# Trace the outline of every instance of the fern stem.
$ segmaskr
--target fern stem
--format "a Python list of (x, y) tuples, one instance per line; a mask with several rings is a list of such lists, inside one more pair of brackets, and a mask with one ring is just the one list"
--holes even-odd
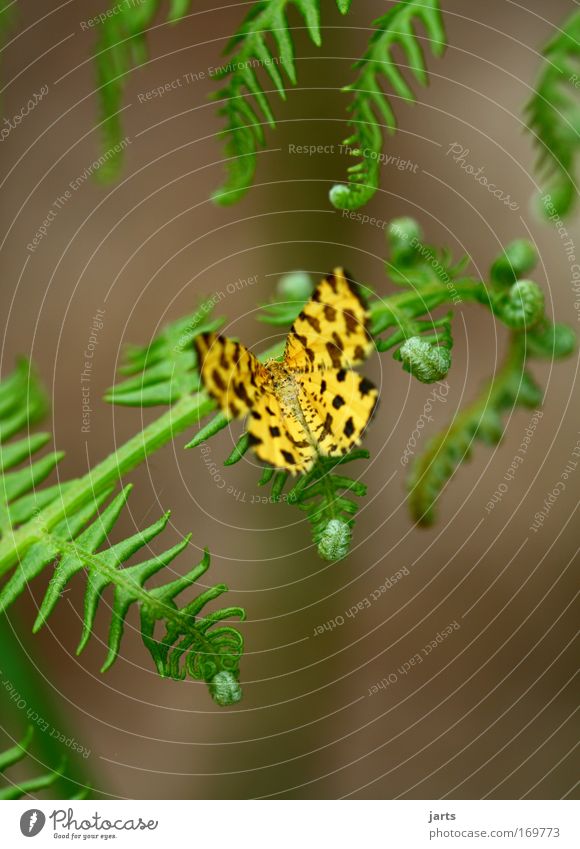
[(370, 306), (370, 311), (372, 322), (372, 330), (375, 334), (395, 325), (404, 327), (409, 320), (423, 314), (447, 302), (457, 303), (458, 296), (461, 300), (476, 302), (491, 305), (489, 293), (485, 283), (476, 281), (472, 278), (453, 279), (453, 292), (450, 292), (444, 284), (437, 282), (422, 285), (420, 289), (407, 291), (386, 298), (373, 301)]
[(320, 512), (328, 515), (328, 521), (335, 519), (342, 519), (342, 514), (336, 503), (337, 496), (336, 489), (330, 484), (326, 470), (318, 458), (315, 467), (318, 471), (318, 481), (324, 493), (322, 501), (323, 506)]
[(43, 510), (33, 519), (14, 531), (8, 530), (0, 543), (0, 577), (21, 560), (28, 549), (42, 538), (44, 533), (115, 483), (128, 472), (135, 468), (148, 456), (169, 442), (177, 435), (209, 413), (216, 406), (203, 392), (180, 399), (171, 409), (78, 480), (71, 482), (65, 493)]
[[(486, 438), (479, 434), (485, 431), (485, 418), (487, 410), (493, 415), (505, 405), (514, 408), (517, 404), (517, 396), (525, 376), (526, 349), (525, 336), (516, 332), (511, 335), (509, 346), (502, 364), (475, 400), (456, 415), (448, 427), (429, 441), (425, 450), (412, 465), (407, 483), (409, 491), (409, 505), (413, 516), (419, 524), (428, 525), (433, 522), (436, 499), (447, 480), (470, 452), (471, 444), (476, 438)], [(445, 457), (446, 445), (461, 446), (461, 451), (455, 450), (450, 461)], [(498, 442), (501, 437), (501, 422), (496, 422), (499, 428), (490, 441)], [(437, 463), (445, 463), (445, 475), (439, 479)], [(469, 439), (464, 445), (462, 439), (466, 433)]]

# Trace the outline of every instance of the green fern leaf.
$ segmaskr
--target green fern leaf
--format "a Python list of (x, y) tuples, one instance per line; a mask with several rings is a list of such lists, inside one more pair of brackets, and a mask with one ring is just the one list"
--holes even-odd
[[(190, 392), (197, 379), (188, 372), (196, 368), (191, 346), (182, 349), (177, 341), (174, 354), (179, 361), (177, 369), (179, 379), (168, 379), (165, 400), (172, 405), (170, 409), (91, 469), (83, 478), (28, 492), (14, 499), (15, 488), (21, 492), (34, 483), (29, 469), (20, 469), (18, 478), (10, 477), (3, 491), (14, 500), (2, 502), (2, 488), (0, 488), (0, 509), (4, 526), (11, 525), (11, 532), (0, 539), (0, 577), (22, 562), (28, 551), (46, 538), (46, 534), (63, 522), (70, 522), (79, 511), (85, 509), (116, 486), (122, 476), (138, 466), (151, 453), (170, 441), (213, 409), (215, 405), (205, 392)], [(0, 434), (11, 433), (38, 414), (34, 382), (15, 381), (13, 376), (0, 385), (0, 393), (9, 383), (12, 387), (8, 398), (3, 396), (4, 417), (0, 411)], [(128, 368), (144, 372), (139, 381), (146, 384), (148, 380), (149, 352), (157, 349), (153, 342), (132, 360), (130, 355)], [(1, 442), (0, 457), (6, 449), (13, 458), (25, 451), (25, 446)], [(33, 437), (30, 443), (31, 450), (38, 450), (45, 440)], [(157, 354), (164, 351), (167, 339), (162, 338), (159, 342)], [(132, 403), (141, 403), (138, 389), (136, 397), (130, 399)], [(33, 474), (40, 475), (46, 471), (41, 465)], [(51, 464), (58, 459), (58, 455), (50, 459)]]
[[(116, 177), (122, 164), (124, 144), (121, 116), (124, 90), (127, 76), (133, 68), (147, 60), (146, 32), (162, 5), (162, 0), (140, 0), (139, 3), (117, 3), (110, 9), (108, 14), (99, 24), (95, 58), (101, 113), (102, 144), (104, 152), (101, 165), (94, 173), (100, 182), (106, 182)], [(189, 10), (191, 0), (172, 0), (168, 18), (172, 23), (185, 16)]]
[(557, 35), (547, 44), (543, 51), (545, 62), (534, 93), (526, 107), (528, 126), (534, 136), (539, 148), (537, 167), (541, 179), (547, 183), (542, 189), (542, 209), (547, 218), (554, 213), (564, 215), (570, 211), (577, 198), (578, 192), (576, 181), (580, 151), (580, 81), (578, 63), (580, 56), (580, 11), (575, 11), (559, 30)]
[[(360, 482), (337, 472), (337, 467), (358, 459), (368, 459), (369, 453), (363, 450), (354, 450), (344, 457), (336, 458), (319, 457), (313, 469), (301, 476), (284, 498), (286, 502), (304, 511), (311, 526), (312, 539), (323, 559), (334, 561), (344, 558), (349, 551), (353, 524), (358, 505), (350, 496), (363, 497), (366, 493), (366, 486)], [(271, 484), (271, 501), (281, 502), (284, 489), (289, 479), (289, 473), (266, 465), (259, 481), (260, 486)], [(224, 465), (231, 465), (239, 460), (249, 448), (249, 441), (244, 433)]]
[(47, 400), (38, 380), (29, 363), (22, 358), (18, 363), (16, 369), (11, 375), (0, 382), (0, 441), (3, 443), (20, 430), (41, 420), (47, 409)]
[[(129, 495), (128, 486), (100, 513), (123, 469), (122, 451), (127, 451), (127, 468), (132, 468), (155, 447), (170, 439), (175, 425), (172, 419), (131, 441), (83, 479), (45, 488), (41, 486), (63, 455), (59, 451), (34, 459), (51, 438), (44, 432), (9, 441), (20, 430), (27, 430), (46, 410), (45, 396), (28, 364), (22, 361), (13, 374), (0, 383), (0, 527), (5, 556), (2, 573), (12, 566), (12, 571), (0, 590), (0, 615), (13, 604), (33, 579), (52, 564), (56, 564), (33, 629), (37, 632), (49, 617), (70, 580), (81, 570), (87, 575), (82, 635), (78, 651), (83, 651), (92, 632), (96, 611), (104, 590), (111, 585), (114, 592), (107, 654), (102, 671), (110, 667), (118, 655), (126, 616), (133, 603), (140, 608), (143, 639), (162, 675), (184, 677), (177, 658), (183, 659), (183, 669), (207, 682), (212, 694), (221, 705), (239, 700), (238, 667), (243, 645), (241, 634), (229, 625), (217, 627), (220, 621), (235, 616), (244, 617), (244, 611), (233, 607), (201, 615), (202, 606), (228, 590), (223, 584), (213, 587), (180, 609), (173, 599), (208, 570), (209, 555), (187, 575), (160, 588), (148, 589), (143, 583), (170, 563), (188, 546), (189, 537), (154, 558), (121, 568), (130, 558), (159, 535), (167, 524), (169, 514), (125, 541), (103, 548)], [(133, 349), (128, 356), (127, 371), (141, 371), (140, 380), (146, 384), (161, 358), (172, 358), (173, 372), (167, 379), (169, 399), (178, 401), (171, 411), (179, 419), (179, 404), (187, 406), (186, 421), (205, 410), (191, 393), (195, 365), (190, 336), (202, 330), (207, 311), (201, 311), (166, 329), (148, 349)], [(155, 622), (166, 623), (167, 641), (155, 638)], [(206, 402), (206, 413), (214, 404)]]
[(393, 48), (400, 47), (407, 59), (407, 69), (420, 85), (426, 85), (428, 80), (421, 44), (413, 26), (423, 24), (433, 55), (440, 57), (445, 50), (445, 37), (438, 0), (399, 0), (384, 16), (375, 21), (375, 30), (365, 55), (354, 66), (359, 72), (356, 80), (343, 90), (353, 94), (349, 110), (351, 115), (349, 123), (353, 128), (352, 134), (343, 142), (355, 162), (348, 170), (348, 184), (336, 184), (330, 191), (330, 201), (338, 209), (355, 209), (367, 203), (379, 187), (380, 157), (383, 145), (382, 126), (392, 133), (397, 128), (394, 112), (380, 84), (381, 77), (385, 77), (397, 97), (409, 103), (415, 102), (415, 95), (398, 67), (393, 54)]
[(35, 459), (52, 437), (47, 433), (29, 434), (25, 437), (10, 441), (18, 432), (27, 430), (42, 419), (47, 409), (46, 397), (36, 375), (27, 361), (21, 360), (12, 374), (0, 382), (0, 538), (5, 538), (14, 529), (32, 519), (38, 511), (50, 504), (65, 490), (68, 484), (43, 488), (41, 485), (55, 468), (64, 455), (60, 452), (54, 451)]
[(55, 560), (66, 541), (74, 538), (90, 520), (112, 491), (108, 490), (90, 500), (86, 506), (74, 514), (70, 515), (56, 526), (52, 534), (46, 534), (41, 541), (30, 547), (0, 591), (0, 615), (23, 593), (30, 581), (38, 575)]
[(191, 0), (171, 0), (170, 11), (169, 10), (168, 20), (173, 23), (179, 21), (187, 15), (191, 6)]
[(233, 450), (228, 458), (224, 462), (224, 466), (231, 466), (238, 462), (248, 450), (250, 446), (250, 441), (249, 434), (244, 433), (238, 440)]
[[(286, 92), (283, 77), (279, 65), (292, 85), (296, 83), (296, 72), (293, 43), (286, 15), (289, 8), (294, 5), (303, 17), (311, 39), (315, 45), (320, 46), (320, 0), (263, 0), (254, 4), (236, 34), (229, 42), (225, 52), (231, 56), (216, 75), (217, 80), (228, 80), (212, 97), (221, 102), (218, 113), (225, 118), (226, 126), (222, 133), (226, 140), (227, 178), (223, 186), (214, 193), (213, 198), (220, 205), (230, 205), (239, 201), (249, 189), (254, 178), (258, 150), (265, 147), (264, 123), (273, 129), (276, 123), (267, 95), (259, 80), (254, 68), (263, 68), (281, 98), (285, 100)], [(351, 3), (346, 0), (337, 0), (338, 9), (345, 15)], [(273, 53), (266, 39), (270, 34), (278, 49), (278, 56)]]
[[(342, 474), (342, 466), (355, 460), (369, 458), (369, 453), (361, 449), (356, 449), (342, 457), (319, 457), (314, 467), (308, 472), (300, 476), (295, 484), (284, 497), (285, 502), (301, 509), (305, 514), (311, 526), (312, 538), (320, 556), (325, 560), (334, 561), (342, 559), (348, 554), (354, 522), (354, 518), (358, 510), (358, 504), (351, 496), (362, 497), (367, 493), (366, 485)], [(271, 497), (273, 501), (280, 501), (285, 486), (289, 478), (289, 473), (266, 466), (258, 485), (271, 484)]]
[(342, 466), (355, 460), (369, 458), (369, 453), (359, 448), (340, 458), (319, 458), (314, 468), (309, 472), (303, 475), (287, 495), (288, 502), (304, 511), (311, 526), (313, 542), (317, 545), (319, 555), (324, 559), (334, 561), (344, 558), (349, 552), (352, 528), (359, 504), (351, 496), (363, 497), (367, 490), (366, 485), (341, 473)]
[[(24, 590), (30, 581), (51, 563), (55, 563), (54, 572), (40, 607), (33, 631), (37, 632), (45, 624), (72, 578), (81, 571), (87, 573), (82, 633), (77, 654), (84, 650), (93, 631), (96, 613), (104, 590), (111, 585), (114, 591), (108, 640), (108, 652), (101, 671), (109, 669), (117, 658), (128, 612), (132, 605), (139, 606), (143, 642), (150, 652), (160, 674), (180, 679), (187, 673), (210, 684), (216, 674), (226, 672), (237, 681), (243, 642), (240, 632), (228, 625), (215, 627), (219, 622), (232, 617), (246, 618), (244, 611), (236, 606), (202, 614), (202, 607), (228, 590), (223, 584), (212, 587), (179, 609), (174, 598), (193, 585), (209, 568), (209, 556), (206, 551), (201, 562), (185, 575), (162, 586), (151, 589), (145, 588), (145, 582), (159, 571), (169, 566), (190, 543), (189, 536), (162, 553), (133, 565), (123, 565), (140, 550), (151, 543), (166, 526), (170, 514), (121, 542), (102, 548), (120, 515), (130, 491), (128, 487), (119, 493), (88, 527), (80, 532), (106, 499), (106, 493), (92, 500), (88, 506), (47, 534), (43, 540), (32, 547), (0, 591), (0, 612), (6, 610)], [(166, 636), (160, 640), (155, 637), (156, 622), (166, 623)]]
[(569, 329), (545, 324), (525, 334), (513, 333), (509, 349), (503, 367), (485, 386), (473, 402), (457, 414), (447, 428), (429, 441), (424, 452), (417, 458), (411, 467), (407, 482), (409, 493), (409, 505), (412, 516), (419, 524), (428, 525), (434, 522), (436, 504), (440, 494), (459, 466), (470, 457), (475, 439), (489, 445), (498, 444), (504, 433), (503, 415), (517, 407), (534, 408), (541, 406), (543, 394), (526, 367), (527, 357), (534, 356), (550, 359), (566, 356), (574, 349), (574, 337)]
[[(387, 271), (391, 280), (401, 287), (421, 288), (437, 282), (444, 284), (448, 289), (454, 302), (461, 300), (453, 291), (453, 282), (460, 278), (469, 262), (469, 258), (465, 255), (453, 264), (451, 252), (447, 248), (440, 249), (423, 241), (423, 234), (417, 222), (410, 218), (397, 218), (388, 223), (387, 236), (391, 251), (387, 267)], [(534, 253), (534, 264), (536, 258)]]
[(21, 760), (25, 757), (28, 749), (33, 738), (33, 727), (29, 725), (23, 739), (18, 744), (11, 748), (0, 753), (0, 773), (4, 772), (10, 767)]
[[(26, 431), (44, 416), (47, 408), (46, 398), (35, 373), (27, 361), (21, 360), (11, 375), (0, 383), (0, 539), (10, 542), (12, 533), (22, 526), (36, 521), (40, 511), (61, 501), (70, 489), (72, 482), (64, 482), (48, 487), (41, 486), (64, 456), (63, 452), (53, 451), (35, 459), (52, 437), (47, 433), (30, 434), (22, 438), (6, 442), (20, 431)], [(40, 572), (50, 561), (54, 550), (44, 542), (32, 546), (20, 559), (17, 570), (3, 589), (11, 603), (21, 592), (26, 582)], [(76, 534), (98, 509), (102, 502), (113, 489), (109, 488), (91, 498), (79, 507), (70, 509), (56, 528), (56, 532), (65, 538)]]
[[(450, 369), (453, 343), (451, 329), (452, 311), (439, 318), (419, 318), (427, 311), (431, 312), (440, 302), (441, 291), (447, 291), (447, 301), (462, 303), (457, 287), (463, 285), (460, 276), (467, 263), (467, 257), (452, 265), (450, 252), (445, 249), (440, 250), (423, 242), (420, 227), (411, 219), (395, 219), (389, 224), (388, 235), (391, 248), (391, 257), (386, 267), (392, 281), (399, 286), (413, 289), (413, 299), (402, 297), (400, 306), (392, 300), (387, 303), (380, 299), (373, 301), (370, 306), (372, 321), (371, 329), (379, 352), (394, 349), (393, 358), (403, 363), (403, 368), (423, 382), (429, 383), (441, 380)], [(387, 329), (392, 330), (386, 337), (379, 336)]]
[(199, 377), (196, 367), (193, 339), (199, 334), (217, 330), (223, 325), (223, 319), (212, 319), (213, 300), (209, 300), (202, 303), (196, 312), (166, 326), (150, 345), (143, 347), (131, 347), (126, 350), (121, 373), (130, 377), (107, 390), (105, 400), (119, 405), (145, 407), (163, 405), (171, 406), (181, 399), (199, 390)]
[[(43, 775), (23, 780), (18, 783), (11, 783), (6, 787), (0, 787), (0, 801), (20, 799), (29, 794), (35, 793), (46, 789), (57, 782), (63, 776), (66, 762), (62, 761), (58, 767)], [(29, 725), (23, 739), (16, 745), (0, 753), (0, 774), (4, 775), (5, 771), (14, 765), (26, 759), (33, 737), (33, 727)]]

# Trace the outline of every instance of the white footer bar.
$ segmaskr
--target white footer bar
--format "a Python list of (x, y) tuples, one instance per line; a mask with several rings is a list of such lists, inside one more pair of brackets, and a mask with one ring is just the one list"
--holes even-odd
[(29, 846), (60, 845), (166, 846), (171, 839), (175, 846), (192, 847), (204, 841), (225, 846), (278, 849), (308, 849), (315, 847), (338, 849), (359, 849), (363, 846), (399, 849), (427, 847), (487, 847), (497, 849), (507, 846), (532, 848), (577, 849), (580, 845), (579, 810), (576, 801), (421, 801), (308, 801), (304, 800), (246, 801), (239, 800), (145, 801), (82, 801), (73, 802), (17, 801), (0, 804), (1, 845), (11, 846), (25, 843)]

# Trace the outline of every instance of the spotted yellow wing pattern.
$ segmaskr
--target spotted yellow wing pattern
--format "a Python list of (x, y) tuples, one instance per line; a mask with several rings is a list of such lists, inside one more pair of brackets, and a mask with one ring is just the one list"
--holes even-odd
[(214, 333), (206, 333), (194, 338), (201, 378), (206, 390), (217, 402), (222, 411), (230, 418), (234, 418), (247, 415), (258, 396), (267, 389), (270, 379), (268, 371), (246, 347), (239, 343)]
[(359, 443), (377, 404), (378, 391), (368, 379), (351, 370), (350, 366), (362, 362), (374, 347), (368, 331), (368, 312), (358, 288), (340, 268), (336, 268), (318, 286), (291, 328), (282, 362), (271, 360), (263, 364), (242, 344), (215, 334), (201, 334), (195, 341), (202, 384), (228, 417), (249, 416), (247, 427), (250, 444), (258, 457), (265, 462), (295, 474), (310, 471), (318, 456), (342, 456)]
[(375, 410), (378, 399), (378, 390), (366, 377), (347, 369), (318, 371), (297, 375), (296, 380), (299, 387), (298, 398), (308, 430), (316, 440), (318, 453), (324, 456), (337, 456), (345, 454), (358, 444)]
[(278, 398), (276, 392), (281, 383), (279, 366), (274, 377), (274, 364), (269, 368), (258, 361), (250, 351), (238, 342), (210, 333), (196, 337), (195, 342), (202, 383), (226, 415), (231, 418), (249, 415), (247, 428), (253, 449), (259, 458), (273, 466), (290, 470), (293, 474), (306, 471), (313, 466), (316, 456), (316, 450), (313, 443), (296, 414), (296, 406), (283, 399)]
[(374, 347), (368, 331), (369, 315), (359, 287), (342, 268), (337, 268), (322, 280), (292, 326), (287, 339), (284, 361), (288, 370), (295, 372), (306, 372), (328, 368), (340, 369), (361, 363), (369, 356)]
[(294, 474), (308, 471), (315, 462), (317, 454), (315, 443), (298, 416), (281, 402), (273, 393), (263, 394), (252, 410), (248, 422), (248, 431), (250, 438), (250, 444), (260, 459), (275, 467), (285, 469)]

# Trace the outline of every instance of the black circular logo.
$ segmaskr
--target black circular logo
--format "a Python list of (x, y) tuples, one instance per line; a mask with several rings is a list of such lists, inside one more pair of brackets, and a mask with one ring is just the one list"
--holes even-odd
[(32, 837), (38, 835), (45, 825), (46, 818), (44, 813), (38, 809), (30, 809), (21, 816), (20, 823), (20, 828), (23, 835), (28, 837)]

